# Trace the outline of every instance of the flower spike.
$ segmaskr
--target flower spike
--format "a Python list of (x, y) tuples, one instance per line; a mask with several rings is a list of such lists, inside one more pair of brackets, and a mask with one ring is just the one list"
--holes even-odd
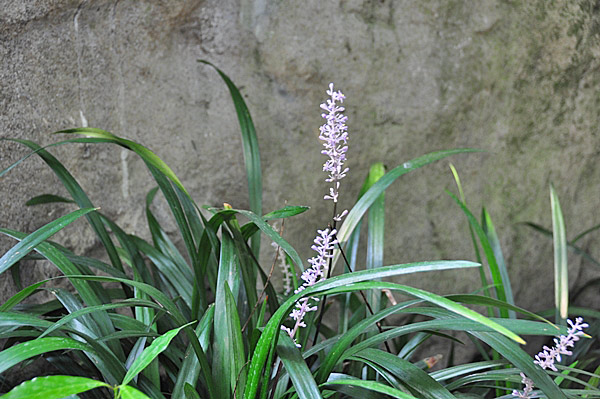
[[(558, 370), (555, 365), (555, 361), (561, 362), (561, 355), (571, 356), (572, 352), (566, 348), (573, 347), (575, 342), (579, 340), (584, 334), (583, 329), (590, 326), (583, 322), (583, 318), (577, 317), (574, 324), (570, 319), (568, 320), (569, 328), (566, 335), (562, 335), (554, 340), (556, 346), (551, 348), (544, 346), (542, 351), (538, 353), (535, 357), (534, 363), (546, 370), (547, 369), (557, 372)], [(522, 378), (522, 382), (525, 386), (523, 392), (515, 390), (511, 393), (515, 397), (525, 399), (531, 399), (530, 395), (533, 389), (533, 381), (521, 373)]]
[[(335, 240), (336, 230), (324, 229), (326, 230), (318, 230), (312, 249), (318, 254), (307, 261), (312, 265), (303, 272), (301, 277), (304, 282), (295, 292), (296, 294), (324, 279), (326, 272), (328, 259), (332, 257), (331, 251), (338, 242)], [(295, 335), (298, 329), (307, 326), (303, 320), (306, 313), (318, 310), (316, 306), (310, 304), (320, 300), (314, 297), (304, 297), (297, 302), (295, 307), (289, 315), (295, 322), (293, 329), (281, 325), (281, 329), (287, 332), (295, 343)], [(296, 343), (299, 348), (300, 344)]]
[(325, 92), (331, 97), (319, 107), (328, 112), (321, 115), (327, 122), (320, 127), (320, 134), (319, 139), (323, 141), (323, 146), (326, 148), (320, 152), (330, 158), (323, 164), (323, 171), (328, 172), (329, 176), (326, 181), (334, 184), (329, 188), (329, 194), (324, 196), (324, 199), (330, 199), (337, 203), (340, 184), (340, 180), (345, 176), (349, 169), (343, 166), (346, 159), (347, 145), (348, 136), (346, 123), (348, 118), (341, 113), (346, 109), (344, 107), (337, 105), (337, 102), (343, 103), (345, 97), (341, 91), (334, 91), (334, 85), (330, 82), (329, 89)]

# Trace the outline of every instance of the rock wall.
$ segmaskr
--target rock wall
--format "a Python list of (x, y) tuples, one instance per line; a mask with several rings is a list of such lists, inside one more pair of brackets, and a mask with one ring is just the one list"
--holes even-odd
[[(381, 161), (390, 168), (430, 151), (461, 147), (481, 148), (487, 152), (450, 158), (460, 173), (468, 202), (477, 215), (484, 204), (493, 217), (503, 247), (518, 304), (536, 311), (553, 306), (552, 241), (517, 223), (530, 220), (551, 227), (548, 183), (553, 182), (561, 198), (569, 238), (600, 221), (596, 211), (600, 192), (599, 154), (600, 8), (598, 1), (570, 0), (516, 2), (507, 0), (456, 1), (330, 0), (255, 0), (139, 1), (3, 0), (0, 10), (0, 136), (47, 144), (63, 139), (49, 134), (55, 130), (86, 125), (105, 129), (148, 146), (172, 167), (199, 204), (249, 207), (238, 124), (228, 91), (214, 70), (196, 61), (206, 58), (224, 70), (241, 89), (255, 121), (262, 158), (265, 212), (290, 204), (311, 205), (311, 211), (286, 223), (285, 235), (306, 259), (316, 229), (326, 226), (331, 210), (321, 198), (326, 193), (318, 133), (326, 86), (331, 81), (345, 93), (350, 137), (348, 156), (349, 175), (342, 183), (341, 206), (351, 207), (371, 163)], [(474, 259), (465, 219), (445, 190), (457, 191), (446, 160), (400, 178), (386, 193), (386, 264), (432, 259)], [(154, 184), (137, 156), (113, 145), (69, 145), (50, 149), (78, 179), (94, 203), (129, 232), (145, 236), (144, 196)], [(44, 193), (67, 195), (50, 170), (34, 156), (0, 179), (0, 225), (30, 232), (73, 208), (61, 205), (23, 206), (27, 198)], [(480, 286), (476, 270), (410, 277), (403, 281), (440, 293), (471, 292)], [(82, 220), (55, 238), (78, 253), (103, 256), (95, 236)], [(578, 287), (598, 274), (593, 265), (571, 255), (571, 287)], [(0, 168), (4, 168), (29, 152), (23, 145), (0, 140)], [(54, 268), (25, 264), (20, 271), (26, 283), (57, 273)], [(581, 242), (582, 247), (599, 257), (597, 232)], [(16, 292), (7, 272), (0, 281), (2, 299)], [(159, 202), (156, 209), (171, 232), (176, 232), (165, 205)], [(3, 253), (13, 242), (2, 237), (0, 247)], [(267, 246), (264, 242), (263, 260), (270, 263)]]

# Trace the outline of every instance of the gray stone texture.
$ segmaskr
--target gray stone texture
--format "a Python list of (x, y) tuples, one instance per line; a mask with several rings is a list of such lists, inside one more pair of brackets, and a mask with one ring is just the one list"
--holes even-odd
[[(381, 161), (391, 168), (422, 154), (440, 149), (475, 147), (488, 152), (456, 156), (402, 177), (387, 191), (385, 264), (435, 259), (475, 259), (465, 219), (445, 190), (457, 191), (447, 162), (451, 161), (460, 173), (469, 205), (478, 216), (482, 205), (490, 211), (500, 237), (518, 304), (535, 311), (553, 306), (552, 240), (517, 223), (530, 220), (551, 227), (549, 183), (553, 182), (561, 198), (569, 238), (600, 221), (596, 210), (600, 193), (599, 142), (600, 76), (600, 7), (597, 1), (569, 0), (508, 1), (274, 0), (135, 1), (3, 0), (0, 6), (0, 137), (29, 139), (45, 145), (64, 138), (49, 133), (87, 123), (144, 144), (168, 163), (200, 204), (249, 207), (238, 123), (227, 89), (215, 71), (196, 60), (209, 60), (225, 71), (241, 89), (256, 124), (262, 159), (265, 212), (290, 204), (310, 205), (312, 210), (285, 223), (285, 235), (305, 259), (311, 256), (310, 246), (316, 230), (327, 226), (332, 204), (321, 199), (326, 192), (318, 134), (326, 86), (331, 81), (345, 93), (350, 137), (348, 156), (349, 175), (342, 183), (341, 206), (351, 208), (371, 163)], [(78, 179), (94, 203), (128, 231), (147, 237), (143, 197), (154, 184), (140, 159), (116, 146), (71, 144), (50, 149)], [(0, 179), (0, 226), (30, 232), (74, 208), (62, 205), (24, 206), (26, 199), (44, 193), (67, 195), (51, 171), (34, 156)], [(481, 286), (476, 269), (410, 277), (397, 280), (440, 293), (472, 292)], [(55, 238), (78, 253), (103, 256), (99, 243), (84, 221), (78, 221)], [(593, 265), (572, 254), (570, 258), (570, 287), (578, 287), (599, 274)], [(0, 169), (29, 153), (22, 145), (0, 141)], [(21, 272), (27, 283), (58, 273), (50, 266), (23, 265)], [(155, 209), (170, 232), (177, 232), (164, 203), (158, 201)], [(597, 257), (598, 233), (593, 233), (580, 244)], [(11, 278), (2, 276), (0, 300), (15, 292)], [(598, 307), (599, 297), (593, 292), (581, 305)], [(270, 264), (269, 246), (263, 241), (262, 262)], [(13, 242), (3, 237), (0, 244), (3, 253)]]

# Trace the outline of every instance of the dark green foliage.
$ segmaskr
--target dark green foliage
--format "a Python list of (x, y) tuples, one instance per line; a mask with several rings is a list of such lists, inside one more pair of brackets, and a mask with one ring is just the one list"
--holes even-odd
[[(306, 266), (295, 250), (267, 221), (291, 218), (308, 210), (304, 206), (288, 206), (262, 215), (262, 181), (257, 136), (242, 95), (226, 75), (217, 69), (230, 91), (240, 122), (250, 197), (250, 210), (201, 208), (196, 204), (175, 174), (157, 155), (138, 143), (95, 128), (68, 129), (60, 133), (85, 135), (54, 144), (111, 143), (132, 151), (143, 160), (158, 186), (149, 191), (144, 205), (151, 241), (129, 234), (95, 208), (73, 175), (45, 149), (27, 140), (12, 140), (30, 148), (58, 177), (72, 198), (41, 194), (29, 201), (28, 205), (60, 203), (73, 205), (73, 211), (28, 235), (2, 227), (0, 233), (21, 241), (0, 258), (0, 273), (16, 268), (20, 259), (47, 260), (64, 275), (23, 288), (0, 307), (0, 336), (6, 343), (0, 354), (0, 373), (37, 358), (67, 375), (38, 377), (14, 388), (2, 398), (100, 398), (205, 399), (242, 398), (472, 398), (508, 393), (520, 383), (519, 371), (525, 372), (542, 394), (549, 398), (600, 397), (597, 354), (590, 350), (591, 340), (575, 353), (582, 361), (575, 367), (560, 366), (560, 379), (540, 369), (518, 345), (525, 342), (519, 335), (558, 335), (566, 330), (516, 306), (498, 237), (489, 214), (483, 209), (481, 221), (467, 208), (458, 179), (461, 196), (453, 198), (468, 220), (478, 262), (443, 260), (383, 266), (385, 204), (384, 191), (402, 175), (449, 156), (476, 151), (463, 149), (434, 152), (403, 163), (386, 173), (381, 164), (374, 164), (358, 199), (338, 231), (339, 246), (333, 261), (342, 264), (335, 276), (288, 297), (277, 293), (270, 280), (272, 274), (260, 267), (258, 253), (261, 237), (279, 245), (291, 270), (303, 271)], [(484, 295), (465, 294), (446, 297), (385, 280), (410, 273), (434, 273), (454, 269), (480, 269)], [(462, 332), (479, 345), (486, 357), (490, 351), (494, 360), (462, 364), (430, 373), (428, 359), (411, 360), (416, 349), (427, 345), (427, 339), (434, 335), (457, 347), (468, 341), (451, 333)], [(309, 345), (317, 327), (310, 324), (295, 336), (300, 348), (280, 328), (299, 299), (310, 296), (339, 302), (340, 323), (336, 332), (326, 316), (319, 329), (325, 339)], [(108, 262), (76, 255), (49, 238), (70, 223), (82, 223), (84, 215), (106, 252)], [(176, 239), (166, 234), (151, 209), (156, 195), (164, 196), (180, 233)], [(361, 222), (368, 216), (367, 259), (363, 262), (357, 255)], [(45, 288), (57, 299), (38, 305), (23, 304), (26, 299)], [(597, 333), (599, 313), (589, 309), (569, 309), (586, 317)], [(388, 303), (382, 292), (398, 292), (414, 298), (397, 304)], [(54, 279), (69, 279), (73, 291), (48, 287)], [(494, 284), (490, 290), (479, 257), (479, 244)], [(557, 286), (557, 301), (564, 319), (564, 286)], [(391, 325), (391, 315), (407, 315), (409, 322)], [(488, 318), (467, 307), (472, 305), (487, 307)], [(562, 255), (569, 244), (573, 249), (581, 235), (571, 242), (559, 241)], [(0, 172), (0, 177), (26, 160), (27, 156)], [(559, 206), (552, 207), (556, 222), (563, 220)], [(557, 264), (558, 274), (566, 273), (566, 262)], [(183, 254), (176, 245), (177, 239), (183, 244)], [(517, 319), (518, 314), (532, 320)]]

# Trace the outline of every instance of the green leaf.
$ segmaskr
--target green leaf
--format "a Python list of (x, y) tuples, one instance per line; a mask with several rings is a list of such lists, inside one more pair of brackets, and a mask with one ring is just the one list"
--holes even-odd
[[(449, 165), (457, 186), (459, 193), (460, 198), (465, 207), (467, 207), (466, 200), (460, 178), (456, 169), (451, 162)], [(471, 241), (474, 249), (475, 255), (475, 261), (482, 264), (482, 260), (472, 224), (470, 223), (468, 224)], [(483, 289), (484, 294), (489, 297), (491, 297), (488, 285), (487, 277), (485, 271), (482, 266), (479, 270), (480, 278)], [(493, 310), (494, 309), (488, 308), (488, 314), (490, 317), (494, 315)]]
[(226, 309), (226, 319), (228, 331), (227, 330), (229, 347), (227, 348), (229, 352), (229, 358), (231, 362), (230, 378), (232, 391), (236, 392), (236, 396), (242, 397), (244, 392), (247, 376), (246, 359), (240, 321), (237, 315), (238, 313), (233, 295), (229, 289), (228, 283), (225, 281)]
[[(373, 269), (383, 266), (384, 251), (385, 215), (385, 194), (381, 193), (376, 199), (370, 207), (368, 213), (368, 233), (367, 244), (366, 269)], [(385, 168), (383, 163), (376, 163), (371, 166), (367, 182), (367, 187), (370, 188), (385, 175)], [(373, 290), (368, 293), (369, 301), (374, 313), (380, 309), (381, 293), (379, 290)]]
[[(222, 240), (220, 262), (217, 281), (217, 290), (215, 294), (215, 316), (214, 320), (215, 344), (213, 348), (213, 376), (217, 386), (219, 397), (230, 397), (236, 385), (238, 375), (245, 362), (245, 356), (241, 333), (241, 328), (237, 309), (235, 305), (235, 298), (239, 285), (239, 276), (238, 263), (234, 251), (233, 242), (227, 231), (222, 231)], [(245, 372), (240, 378), (240, 388), (242, 393), (245, 382)], [(230, 284), (236, 290), (234, 295), (230, 290)]]
[(316, 375), (316, 379), (318, 383), (322, 383), (326, 381), (343, 354), (352, 344), (358, 336), (362, 334), (366, 330), (377, 322), (390, 315), (410, 305), (414, 304), (414, 300), (409, 302), (401, 303), (382, 310), (365, 318), (352, 327), (346, 333), (341, 335), (327, 354), (320, 367)]
[(300, 399), (305, 399), (320, 398), (321, 394), (312, 374), (305, 361), (298, 349), (287, 333), (280, 331), (279, 335), (279, 339), (277, 347), (277, 353), (281, 359), (291, 379), (297, 394)]
[(303, 264), (301, 258), (292, 246), (279, 235), (277, 231), (273, 229), (270, 225), (263, 220), (263, 218), (252, 212), (245, 210), (227, 209), (219, 212), (219, 214), (227, 215), (228, 213), (232, 214), (237, 213), (244, 215), (252, 222), (256, 224), (259, 229), (284, 250), (301, 270), (304, 270)]
[[(515, 303), (512, 291), (512, 287), (502, 252), (499, 239), (495, 230), (491, 217), (485, 208), (482, 211), (482, 227), (494, 254), (495, 259), (497, 263), (498, 269), (504, 290), (507, 303), (514, 305)], [(507, 315), (511, 318), (517, 317), (514, 311), (510, 310)]]
[(43, 353), (59, 350), (68, 349), (75, 349), (94, 353), (95, 351), (88, 345), (70, 338), (62, 337), (46, 337), (20, 343), (12, 346), (0, 352), (0, 373), (2, 373), (11, 367), (25, 360)]
[(16, 305), (26, 298), (32, 294), (36, 292), (37, 288), (38, 288), (50, 280), (46, 279), (47, 280), (40, 281), (29, 286), (23, 289), (13, 296), (4, 302), (4, 304), (0, 305), (0, 312), (5, 312), (10, 310)]
[(49, 194), (44, 194), (32, 198), (25, 203), (26, 206), (31, 206), (50, 203), (58, 203), (56, 202), (65, 203), (75, 203), (75, 201), (56, 195)]
[(424, 371), (408, 361), (400, 358), (392, 354), (376, 349), (366, 348), (353, 356), (372, 361), (390, 372), (398, 378), (404, 384), (408, 385), (420, 394), (419, 398), (426, 399), (457, 399), (449, 391), (431, 377)]
[(188, 399), (201, 399), (199, 395), (195, 389), (188, 383), (186, 383), (184, 387), (185, 397)]
[(502, 309), (506, 309), (510, 311), (520, 313), (532, 319), (536, 319), (547, 323), (556, 329), (558, 333), (558, 327), (546, 319), (532, 312), (526, 310), (517, 306), (488, 297), (479, 295), (458, 294), (456, 295), (448, 295), (447, 298), (457, 302), (476, 305), (497, 307)]
[(471, 334), (488, 344), (517, 368), (521, 370), (525, 375), (533, 381), (535, 386), (543, 391), (549, 398), (556, 399), (565, 399), (567, 398), (561, 389), (553, 382), (548, 373), (533, 363), (533, 359), (513, 342), (499, 334), (492, 332), (486, 332), (472, 331)]
[(184, 328), (194, 323), (195, 322), (191, 322), (179, 327), (171, 330), (162, 335), (154, 340), (151, 345), (144, 350), (140, 356), (134, 361), (123, 380), (122, 385), (126, 385), (139, 373), (147, 366), (161, 353), (167, 348), (173, 338)]
[(508, 363), (504, 360), (492, 360), (490, 361), (484, 361), (466, 364), (450, 367), (430, 373), (430, 376), (439, 382), (444, 381), (465, 375), (472, 375), (482, 370), (496, 368), (499, 366), (504, 366)]
[[(235, 85), (225, 73), (209, 62), (204, 60), (197, 60), (214, 68), (225, 82), (230, 92), (236, 111), (241, 130), (243, 150), (248, 183), (250, 210), (257, 215), (262, 215), (262, 175), (258, 142), (254, 126), (249, 111), (241, 94)], [(254, 235), (252, 238), (252, 251), (258, 258), (260, 246), (260, 235)]]
[[(479, 239), (485, 255), (496, 291), (497, 298), (502, 301), (507, 302), (504, 284), (498, 264), (492, 247), (488, 239), (484, 230), (475, 217), (466, 206), (463, 202), (458, 199), (453, 193), (447, 191), (447, 192), (459, 206), (467, 218), (474, 231)], [(508, 312), (504, 310), (501, 310), (502, 317), (508, 317)]]
[[(589, 261), (596, 267), (600, 267), (600, 262), (593, 258), (590, 253), (584, 250), (580, 246), (575, 245), (575, 241), (567, 242), (568, 249), (574, 250), (573, 252), (581, 256), (585, 259)], [(527, 225), (527, 226), (532, 228), (537, 231), (551, 238), (553, 235), (552, 231), (538, 224), (530, 222), (522, 222), (521, 224)]]
[[(71, 262), (68, 259), (65, 255), (52, 245), (46, 242), (41, 242), (36, 245), (35, 250), (49, 260), (65, 275), (77, 275), (85, 272), (85, 270), (81, 270)], [(76, 279), (71, 281), (83, 301), (90, 306), (99, 305), (101, 301), (93, 286), (86, 281)], [(109, 335), (114, 333), (114, 328), (106, 313), (95, 313), (94, 318), (101, 330), (101, 335)], [(7, 229), (0, 228), (0, 232), (7, 235), (20, 240), (25, 240), (26, 234)], [(119, 343), (109, 343), (111, 350), (120, 357), (122, 356), (122, 349)], [(96, 286), (98, 291), (103, 290), (101, 286)]]
[(61, 399), (73, 395), (88, 391), (95, 388), (101, 387), (112, 388), (111, 386), (103, 382), (83, 377), (65, 376), (49, 376), (45, 377), (37, 377), (31, 380), (24, 382), (16, 387), (6, 394), (2, 396), (2, 399)]
[[(189, 397), (186, 387), (190, 385), (193, 390), (200, 372), (200, 365), (196, 356), (193, 356), (193, 348), (189, 347), (186, 351), (181, 367), (178, 373), (176, 382), (172, 394), (172, 398), (179, 398), (183, 396), (183, 391)], [(215, 308), (212, 304), (204, 315), (195, 331), (196, 337), (197, 335), (202, 348), (205, 352), (207, 350), (211, 341), (210, 339), (214, 318)]]
[(25, 256), (39, 244), (53, 235), (82, 216), (100, 208), (87, 208), (83, 209), (80, 209), (59, 218), (45, 225), (34, 232), (28, 235), (3, 255), (0, 259), (0, 274), (7, 270), (10, 267)]
[(107, 131), (101, 129), (85, 127), (77, 128), (61, 130), (54, 133), (55, 134), (63, 133), (84, 135), (88, 137), (102, 139), (119, 145), (132, 151), (137, 153), (144, 161), (146, 163), (153, 166), (166, 176), (184, 192), (187, 193), (183, 185), (168, 165), (155, 154), (142, 145), (130, 140), (119, 137)]
[[(350, 236), (345, 246), (345, 254), (349, 261), (349, 267), (343, 268), (343, 273), (347, 273), (355, 271), (358, 257), (358, 251), (362, 221), (359, 221)], [(340, 319), (338, 325), (338, 330), (340, 334), (344, 334), (348, 330), (350, 319), (350, 314), (351, 310), (350, 305), (352, 297), (350, 293), (349, 293), (339, 298), (340, 304)], [(370, 175), (369, 172), (359, 192), (357, 202), (371, 186), (374, 182), (370, 183)], [(355, 390), (360, 388), (350, 388)]]
[(121, 385), (123, 386), (119, 386), (119, 389), (120, 399), (152, 399), (140, 391), (130, 386), (126, 385)]
[[(364, 289), (363, 284), (359, 284), (360, 282), (418, 271), (463, 267), (478, 267), (478, 264), (465, 261), (438, 261), (436, 262), (423, 262), (411, 264), (389, 266), (371, 270), (366, 270), (334, 277), (318, 283), (289, 298), (273, 315), (265, 327), (252, 357), (248, 378), (245, 399), (253, 399), (257, 392), (259, 384), (263, 376), (263, 370), (267, 359), (277, 341), (277, 333), (283, 320), (297, 301), (304, 296), (322, 294), (326, 291), (343, 286), (338, 292), (349, 292)], [(485, 325), (493, 330), (501, 332), (519, 343), (525, 343), (522, 339), (504, 327), (459, 304), (434, 294), (416, 288), (390, 283), (373, 283), (368, 284), (368, 288), (384, 288), (401, 291), (406, 294), (420, 298)]]
[(599, 229), (600, 229), (600, 224), (598, 224), (584, 231), (576, 236), (571, 242), (573, 244), (574, 244), (588, 234)]
[(41, 337), (48, 335), (73, 320), (84, 315), (99, 311), (119, 308), (124, 307), (143, 307), (152, 308), (160, 310), (163, 308), (151, 301), (139, 299), (129, 299), (119, 302), (85, 307), (70, 312), (70, 314), (63, 317), (41, 335)]
[[(338, 359), (343, 360), (366, 348), (373, 347), (379, 345), (385, 341), (393, 339), (415, 332), (436, 330), (467, 331), (471, 333), (475, 331), (480, 331), (489, 332), (495, 330), (481, 323), (457, 316), (447, 310), (430, 308), (439, 312), (416, 312), (419, 314), (424, 314), (428, 316), (440, 318), (423, 322), (418, 322), (409, 324), (399, 327), (389, 329), (374, 336), (354, 344), (343, 352)], [(546, 324), (537, 323), (525, 320), (501, 319), (489, 319), (517, 333), (539, 335), (554, 335), (554, 330)], [(367, 289), (376, 283), (371, 282), (367, 283), (356, 283), (356, 289)], [(389, 289), (390, 285), (382, 285), (382, 283), (377, 283), (378, 286)], [(411, 309), (403, 312), (413, 311)]]
[(331, 388), (337, 385), (346, 385), (359, 387), (364, 388), (377, 392), (388, 395), (394, 398), (401, 399), (418, 399), (413, 396), (405, 393), (399, 390), (375, 381), (368, 381), (353, 379), (336, 379), (338, 380), (329, 381), (321, 386)]
[[(60, 162), (43, 148), (31, 141), (18, 139), (7, 139), (25, 145), (35, 151), (30, 154), (11, 166), (9, 169), (28, 157), (29, 155), (36, 154), (50, 167), (63, 184), (71, 196), (81, 208), (94, 208), (92, 203), (82, 188), (76, 180)], [(101, 240), (114, 267), (123, 272), (123, 268), (119, 257), (112, 241), (101, 220), (98, 212), (90, 212), (86, 217), (99, 238)], [(82, 139), (69, 140), (58, 143), (56, 145), (68, 143), (104, 143), (108, 141), (104, 139), (88, 138), (80, 138)]]
[(270, 220), (291, 217), (302, 213), (311, 208), (307, 206), (285, 206), (284, 208), (270, 212), (262, 216), (264, 220)]
[(556, 322), (564, 323), (564, 321), (568, 316), (569, 294), (568, 279), (567, 248), (565, 226), (562, 212), (557, 193), (552, 185), (550, 185), (553, 233), (554, 249), (554, 268), (555, 292)]
[(156, 268), (173, 286), (188, 307), (191, 308), (192, 296), (193, 289), (192, 284), (193, 279), (192, 274), (189, 268), (186, 264), (176, 264), (173, 260), (139, 237), (134, 236), (130, 236), (132, 241), (142, 253), (148, 257), (156, 267)]
[[(112, 277), (102, 276), (72, 275), (65, 276), (75, 283), (78, 280), (105, 282), (116, 282), (126, 284), (134, 287), (149, 295), (170, 314), (175, 323), (182, 325), (186, 323), (186, 319), (172, 300), (158, 289), (150, 285), (137, 281)], [(186, 324), (184, 330), (188, 338), (201, 365), (202, 375), (206, 388), (209, 393), (209, 397), (213, 397), (214, 387), (214, 383), (210, 371), (210, 367), (206, 355), (199, 342), (192, 328)], [(0, 326), (2, 325), (0, 320)]]
[[(477, 152), (480, 150), (470, 149), (455, 149), (450, 150), (434, 152), (424, 155), (402, 164), (387, 173), (364, 194), (349, 212), (337, 234), (338, 240), (342, 244), (346, 242), (362, 218), (365, 213), (383, 192), (399, 177), (409, 172), (449, 156), (464, 153)], [(333, 260), (333, 268), (340, 256), (339, 250), (336, 250)]]
[[(591, 390), (595, 388), (597, 389), (600, 384), (600, 366), (599, 366), (595, 369), (594, 373), (594, 377), (593, 375), (588, 381), (589, 386), (585, 386), (585, 390)], [(585, 399), (586, 398), (590, 396), (584, 395)]]

